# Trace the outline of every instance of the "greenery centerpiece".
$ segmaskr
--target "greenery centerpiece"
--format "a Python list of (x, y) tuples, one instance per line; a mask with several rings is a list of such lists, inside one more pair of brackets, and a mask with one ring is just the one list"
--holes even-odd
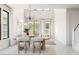
[(29, 28), (25, 28), (24, 31), (26, 34), (27, 35), (29, 35)]

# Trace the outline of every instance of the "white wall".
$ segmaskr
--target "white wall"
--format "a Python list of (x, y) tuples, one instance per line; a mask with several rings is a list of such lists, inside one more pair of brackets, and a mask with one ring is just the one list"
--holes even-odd
[[(20, 25), (23, 25), (24, 17), (24, 9), (14, 9), (13, 12), (13, 36), (15, 36), (23, 31), (22, 28), (23, 30), (23, 26)], [(19, 28), (19, 32), (18, 30)]]
[(64, 44), (66, 44), (66, 9), (54, 9), (55, 15), (55, 39), (63, 43)]
[[(77, 24), (79, 24), (79, 8), (67, 8), (67, 21), (68, 23), (67, 23), (67, 28), (68, 28), (67, 30), (69, 31), (66, 33), (69, 34), (67, 35), (68, 36), (68, 40), (67, 40), (68, 44), (73, 45), (75, 43), (74, 37), (72, 37), (73, 34), (75, 34), (76, 39), (79, 39), (79, 36), (78, 36), (79, 34), (75, 32), (76, 33), (72, 32), (72, 28), (74, 30), (74, 28), (77, 26)], [(78, 31), (77, 31), (78, 32)], [(69, 35), (69, 36), (68, 35)], [(73, 44), (72, 43), (73, 43)], [(77, 47), (77, 46), (76, 47)]]
[(67, 11), (69, 14), (70, 18), (69, 18), (71, 21), (71, 27), (74, 28), (78, 25), (76, 24), (79, 24), (79, 8), (68, 8)]
[(13, 24), (12, 29), (13, 27), (12, 32), (12, 36), (11, 45), (14, 45), (16, 42), (16, 40), (14, 40), (18, 34), (22, 34), (24, 30), (24, 23), (23, 25), (24, 17), (24, 9), (20, 8), (15, 8), (17, 9), (13, 9), (13, 23), (12, 21)]

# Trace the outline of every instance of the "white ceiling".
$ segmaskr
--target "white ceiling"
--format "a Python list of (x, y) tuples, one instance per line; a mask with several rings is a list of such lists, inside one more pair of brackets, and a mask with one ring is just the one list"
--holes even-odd
[[(37, 8), (79, 8), (79, 4), (31, 4), (31, 8), (34, 8), (32, 9)], [(29, 8), (29, 4), (7, 4), (8, 6), (14, 9), (17, 8), (25, 8), (25, 9)]]

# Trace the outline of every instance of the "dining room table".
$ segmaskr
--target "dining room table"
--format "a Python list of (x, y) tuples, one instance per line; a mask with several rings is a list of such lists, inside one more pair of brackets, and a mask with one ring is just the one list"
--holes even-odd
[[(26, 37), (19, 37), (18, 44), (18, 54), (20, 51), (19, 47), (20, 49), (20, 43), (24, 43), (24, 49), (26, 54), (26, 50), (31, 47), (29, 46), (32, 44), (34, 45), (32, 45), (33, 47), (33, 53), (35, 50), (34, 46), (35, 48), (35, 43), (39, 43), (39, 47), (40, 47), (39, 51), (41, 52), (41, 50), (45, 50), (46, 48), (45, 39), (46, 41), (46, 39), (39, 36), (28, 36), (28, 38)], [(27, 43), (26, 45), (27, 42), (29, 47), (27, 47)], [(31, 42), (32, 42), (33, 43), (31, 43)]]

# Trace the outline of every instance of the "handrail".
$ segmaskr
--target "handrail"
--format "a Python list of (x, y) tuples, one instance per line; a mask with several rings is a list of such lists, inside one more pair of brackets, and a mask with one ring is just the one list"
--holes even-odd
[(78, 28), (79, 24), (75, 27), (74, 31)]

